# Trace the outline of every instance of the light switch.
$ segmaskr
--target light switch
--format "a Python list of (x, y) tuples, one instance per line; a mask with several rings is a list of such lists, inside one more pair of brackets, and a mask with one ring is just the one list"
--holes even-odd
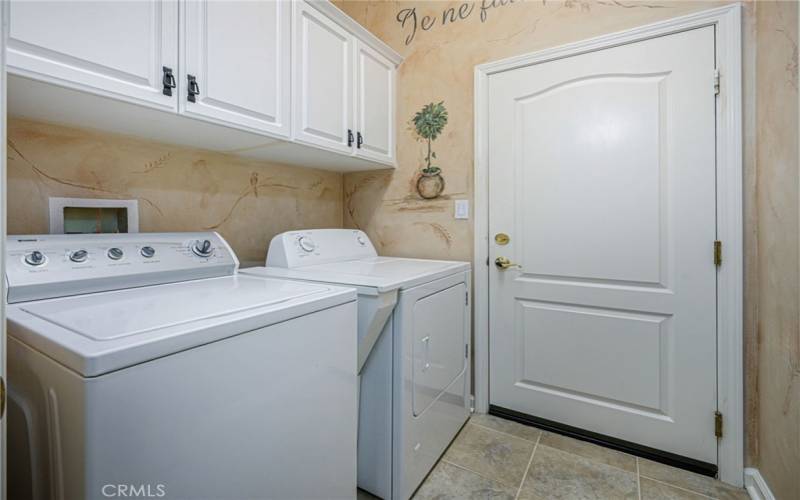
[(454, 215), (454, 219), (469, 219), (469, 200), (455, 200)]

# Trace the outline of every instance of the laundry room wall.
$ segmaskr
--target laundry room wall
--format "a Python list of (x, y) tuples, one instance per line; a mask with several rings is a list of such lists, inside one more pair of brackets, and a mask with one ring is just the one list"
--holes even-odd
[(756, 10), (756, 133), (755, 138), (757, 181), (756, 203), (757, 215), (757, 307), (753, 320), (757, 346), (757, 359), (748, 358), (748, 373), (757, 376), (757, 395), (752, 412), (757, 415), (757, 431), (753, 433), (759, 469), (777, 499), (800, 498), (800, 366), (800, 201), (800, 164), (798, 110), (798, 2), (769, 2), (759, 1)]
[[(454, 199), (473, 200), (473, 66), (723, 5), (721, 1), (505, 0), (403, 2), (399, 1), (338, 1), (333, 2), (405, 57), (398, 71), (398, 167), (395, 171), (345, 174), (344, 225), (364, 229), (385, 255), (472, 260), (473, 222), (453, 219)], [(797, 2), (743, 2), (745, 253), (746, 464), (762, 468), (778, 498), (800, 498), (800, 476), (788, 471), (800, 465), (800, 344), (798, 329), (798, 253), (797, 78), (797, 7)], [(422, 199), (416, 187), (428, 146), (415, 133), (412, 118), (425, 104), (442, 102), (449, 115), (441, 135), (431, 143), (446, 186), (439, 198)]]
[(129, 137), (30, 121), (11, 117), (8, 121), (8, 234), (48, 233), (48, 197), (139, 199), (140, 231), (218, 231), (232, 246), (242, 261), (263, 262), (269, 240), (279, 232), (299, 228), (342, 227), (342, 175), (338, 173), (273, 164), (230, 155), (145, 141)]

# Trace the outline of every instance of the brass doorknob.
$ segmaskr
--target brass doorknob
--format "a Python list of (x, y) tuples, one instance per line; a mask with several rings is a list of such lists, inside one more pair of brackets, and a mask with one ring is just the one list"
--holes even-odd
[(499, 269), (504, 270), (511, 268), (521, 268), (521, 266), (512, 262), (506, 257), (499, 257), (495, 260), (495, 264)]

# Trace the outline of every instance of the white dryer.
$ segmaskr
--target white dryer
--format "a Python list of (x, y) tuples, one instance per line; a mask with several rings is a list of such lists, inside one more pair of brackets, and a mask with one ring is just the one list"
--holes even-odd
[(460, 262), (380, 257), (365, 233), (357, 230), (326, 229), (286, 232), (271, 240), (265, 267), (242, 269), (243, 273), (357, 287), (358, 293), (358, 369), (361, 373), (358, 445), (358, 486), (384, 499), (408, 499), (420, 485), (467, 419), (470, 411), (470, 272), (468, 263)]
[(331, 286), (237, 275), (238, 261), (226, 242), (216, 233), (15, 236), (7, 239), (9, 419), (9, 498), (99, 499), (128, 496), (189, 499), (248, 498), (300, 499), (355, 498), (357, 391), (355, 328), (357, 316), (355, 290)]

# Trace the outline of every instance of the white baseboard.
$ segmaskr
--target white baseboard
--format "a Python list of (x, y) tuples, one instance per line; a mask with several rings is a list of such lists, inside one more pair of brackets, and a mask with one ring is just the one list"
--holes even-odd
[(752, 500), (776, 500), (769, 487), (757, 468), (745, 468), (744, 472), (745, 478), (745, 488)]

